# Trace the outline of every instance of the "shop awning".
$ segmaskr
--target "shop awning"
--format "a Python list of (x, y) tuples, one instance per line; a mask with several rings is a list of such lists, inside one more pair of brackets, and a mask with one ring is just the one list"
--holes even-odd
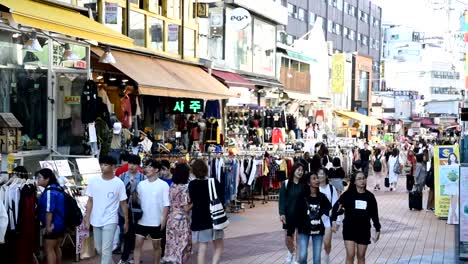
[(356, 120), (364, 125), (376, 126), (381, 124), (381, 121), (376, 118), (364, 115), (357, 112), (345, 111), (335, 111), (335, 113), (339, 116)]
[(310, 94), (301, 93), (288, 91), (285, 91), (287, 95), (289, 98), (299, 102), (311, 102), (318, 101), (318, 98)]
[(242, 87), (250, 89), (254, 89), (256, 87), (252, 83), (241, 76), (239, 74), (232, 72), (217, 70), (212, 70), (212, 75), (224, 83), (229, 87)]
[(23, 26), (33, 27), (70, 36), (84, 39), (97, 41), (106, 44), (123, 47), (133, 47), (133, 40), (87, 17), (82, 15), (78, 12), (30, 0), (1, 0), (0, 5), (1, 9), (12, 14), (14, 22)]
[[(171, 97), (200, 98), (198, 99), (225, 99), (238, 96), (229, 91), (229, 89), (220, 82), (206, 72), (201, 67), (151, 57), (143, 55), (114, 50), (111, 51), (117, 62), (113, 66), (138, 83), (140, 94), (156, 96)], [(98, 47), (92, 47), (92, 52), (99, 56), (103, 54), (103, 49)]]
[(278, 80), (273, 77), (269, 78), (267, 77), (263, 77), (247, 75), (242, 75), (242, 77), (243, 77), (253, 84), (256, 85), (265, 87), (282, 88), (283, 88), (283, 84)]

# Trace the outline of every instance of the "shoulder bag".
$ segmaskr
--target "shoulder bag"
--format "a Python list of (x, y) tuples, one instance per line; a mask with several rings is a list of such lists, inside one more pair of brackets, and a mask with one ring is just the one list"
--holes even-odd
[(226, 228), (229, 224), (229, 221), (225, 213), (223, 206), (218, 198), (215, 186), (215, 180), (214, 178), (210, 178), (209, 180), (208, 178), (208, 185), (210, 200), (210, 211), (213, 224), (213, 229), (216, 230), (222, 230)]

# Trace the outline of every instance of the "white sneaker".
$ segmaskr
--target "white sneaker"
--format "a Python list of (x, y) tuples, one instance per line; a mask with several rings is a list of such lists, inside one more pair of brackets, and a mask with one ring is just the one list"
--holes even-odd
[(286, 264), (295, 264), (294, 261), (295, 263), (294, 258), (294, 254), (292, 254), (292, 253), (288, 251), (288, 253), (286, 259)]
[(329, 255), (325, 255), (325, 264), (330, 264), (330, 256)]

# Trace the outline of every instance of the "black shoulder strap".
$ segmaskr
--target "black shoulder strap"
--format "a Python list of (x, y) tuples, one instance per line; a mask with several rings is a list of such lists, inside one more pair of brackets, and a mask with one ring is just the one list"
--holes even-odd
[[(330, 191), (331, 195), (330, 199), (332, 200), (333, 196), (333, 188), (331, 184), (329, 184)], [(332, 202), (331, 200), (330, 202)]]

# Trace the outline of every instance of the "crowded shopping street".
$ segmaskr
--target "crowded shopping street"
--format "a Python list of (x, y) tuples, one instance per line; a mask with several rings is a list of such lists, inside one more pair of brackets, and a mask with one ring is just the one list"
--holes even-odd
[(468, 259), (468, 5), (467, 0), (69, 0), (0, 0), (0, 264), (211, 264), (266, 264), (465, 263)]

